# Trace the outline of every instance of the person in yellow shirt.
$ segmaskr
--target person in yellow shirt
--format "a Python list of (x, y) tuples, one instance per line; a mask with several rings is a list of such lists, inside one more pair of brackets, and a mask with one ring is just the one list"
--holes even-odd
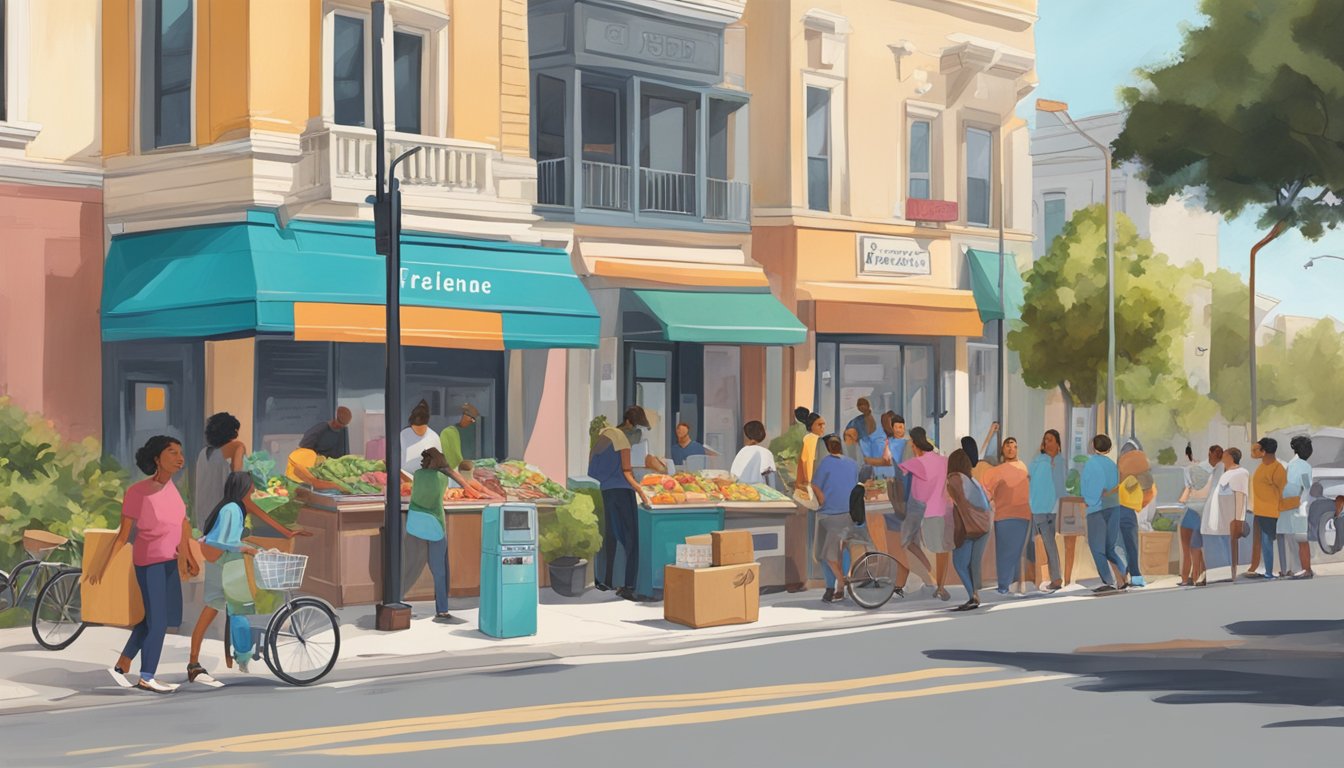
[(1265, 564), (1264, 579), (1278, 579), (1273, 570), (1274, 554), (1278, 520), (1283, 503), (1283, 492), (1287, 482), (1287, 471), (1277, 460), (1276, 453), (1278, 445), (1276, 440), (1266, 437), (1256, 442), (1262, 452), (1261, 464), (1255, 471), (1252, 483), (1252, 508), (1259, 533), (1260, 548)]
[(1146, 583), (1139, 569), (1139, 531), (1138, 516), (1154, 499), (1156, 490), (1149, 460), (1136, 439), (1130, 438), (1122, 447), (1117, 465), (1120, 481), (1117, 490), (1120, 513), (1120, 542), (1125, 551), (1128, 577), (1124, 579), (1125, 574), (1117, 574), (1124, 586), (1145, 587)]

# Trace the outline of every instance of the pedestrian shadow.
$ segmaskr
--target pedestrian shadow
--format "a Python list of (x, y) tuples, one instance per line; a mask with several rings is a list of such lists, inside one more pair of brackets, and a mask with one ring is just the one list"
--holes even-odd
[[(929, 650), (925, 655), (930, 659), (1018, 668), (1027, 672), (1066, 674), (1086, 679), (1075, 687), (1079, 690), (1098, 693), (1153, 693), (1155, 703), (1174, 705), (1225, 704), (1344, 707), (1344, 653), (1339, 650), (1344, 621), (1289, 620), (1242, 622), (1224, 627), (1233, 636), (1256, 638), (1294, 638), (1290, 646), (1274, 641), (1257, 648), (1251, 641), (1209, 642), (1174, 641), (1134, 647), (1117, 646), (1069, 653), (1006, 652), (973, 650)], [(1344, 718), (1266, 723), (1265, 728), (1309, 726), (1344, 727)]]

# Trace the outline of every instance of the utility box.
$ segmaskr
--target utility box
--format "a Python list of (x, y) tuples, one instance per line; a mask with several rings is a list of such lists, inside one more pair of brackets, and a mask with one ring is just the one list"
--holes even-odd
[(482, 633), (497, 638), (522, 637), (536, 634), (538, 603), (537, 561), (538, 521), (536, 505), (531, 504), (506, 503), (487, 506), (482, 513), (482, 540), (481, 547), (479, 628)]

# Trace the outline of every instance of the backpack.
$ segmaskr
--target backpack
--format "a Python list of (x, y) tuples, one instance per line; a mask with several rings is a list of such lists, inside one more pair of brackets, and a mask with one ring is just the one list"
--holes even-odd
[(861, 526), (866, 523), (866, 490), (864, 485), (857, 483), (851, 491), (849, 499), (849, 516), (854, 523)]

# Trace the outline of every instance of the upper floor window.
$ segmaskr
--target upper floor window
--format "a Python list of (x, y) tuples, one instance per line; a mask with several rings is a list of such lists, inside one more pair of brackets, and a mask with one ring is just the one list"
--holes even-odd
[(424, 37), (413, 32), (395, 31), (394, 36), (394, 77), (395, 129), (400, 132), (418, 134), (422, 133), (422, 104)]
[(1063, 192), (1053, 192), (1044, 194), (1043, 207), (1043, 245), (1046, 250), (1050, 248), (1055, 238), (1061, 234), (1066, 220), (1066, 198)]
[(929, 120), (912, 120), (909, 124), (909, 133), (908, 180), (907, 197), (913, 199), (930, 199), (932, 195), (931, 184), (931, 125)]
[(369, 47), (366, 40), (366, 19), (338, 13), (333, 20), (333, 57), (332, 88), (334, 103), (334, 119), (337, 124), (367, 127), (370, 123), (370, 90), (367, 86), (365, 73), (369, 66)]
[(1125, 190), (1119, 190), (1112, 193), (1112, 203), (1113, 211), (1118, 214), (1119, 213), (1125, 212), (1126, 202), (1126, 194)]
[(823, 211), (830, 211), (831, 155), (830, 126), (830, 93), (828, 89), (809, 86), (806, 90), (806, 129), (808, 209)]
[(689, 215), (696, 214), (698, 209), (698, 186), (696, 175), (698, 145), (699, 99), (691, 93), (651, 87), (641, 95), (640, 208), (645, 211)]
[[(584, 161), (616, 165), (624, 162), (625, 152), (625, 133), (623, 129), (621, 92), (614, 88), (590, 85), (584, 85), (582, 89), (582, 149)], [(560, 112), (563, 118), (563, 105)]]
[(965, 136), (966, 176), (966, 218), (968, 225), (989, 226), (991, 222), (992, 172), (992, 134), (988, 131), (977, 128), (967, 128)]
[(192, 140), (192, 86), (194, 31), (193, 0), (142, 0), (142, 37), (141, 146), (143, 150), (190, 144)]

